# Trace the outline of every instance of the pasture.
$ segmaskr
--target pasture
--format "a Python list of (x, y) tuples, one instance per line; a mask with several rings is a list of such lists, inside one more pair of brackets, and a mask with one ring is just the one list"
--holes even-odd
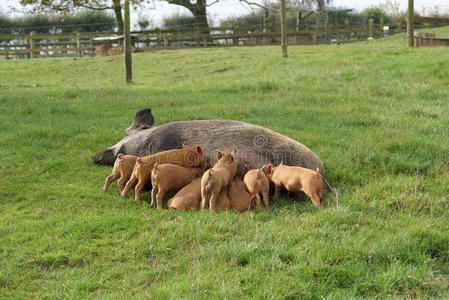
[[(86, 58), (51, 58), (0, 62), (0, 299), (48, 298), (126, 299), (130, 298), (177, 299), (235, 298), (254, 299), (449, 298), (449, 272), (449, 102), (449, 48), (406, 49), (404, 34), (381, 40), (344, 45), (301, 46), (289, 47), (289, 59), (281, 60), (279, 47), (210, 48), (139, 53), (134, 55), (134, 84), (124, 84), (122, 57)], [(106, 194), (100, 190), (111, 167), (93, 165), (89, 155), (118, 141), (131, 122), (135, 112), (144, 107), (152, 107), (157, 125), (178, 120), (209, 119), (235, 119), (267, 127), (305, 144), (322, 158), (330, 184), (339, 190), (339, 199), (327, 192), (325, 208), (317, 211), (308, 200), (301, 202), (286, 194), (267, 209), (262, 208), (243, 214), (232, 211), (210, 212), (159, 211), (134, 203), (132, 195), (125, 199), (119, 197), (115, 183)], [(448, 27), (437, 30), (439, 36), (449, 36)]]

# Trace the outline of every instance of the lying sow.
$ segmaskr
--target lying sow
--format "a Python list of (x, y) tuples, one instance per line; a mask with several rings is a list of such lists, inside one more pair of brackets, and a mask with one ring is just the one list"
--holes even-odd
[(257, 169), (267, 164), (279, 165), (282, 161), (284, 165), (299, 166), (314, 170), (318, 168), (323, 175), (324, 169), (320, 158), (307, 147), (296, 141), (267, 128), (243, 122), (231, 120), (200, 120), (172, 122), (155, 127), (153, 127), (154, 119), (150, 109), (142, 109), (136, 113), (134, 120), (130, 127), (126, 129), (124, 137), (114, 145), (95, 153), (91, 157), (95, 163), (105, 165), (113, 165), (119, 153), (141, 156), (145, 156), (167, 150), (179, 148), (185, 146), (201, 145), (204, 153), (206, 167), (211, 167), (216, 161), (216, 150), (230, 152), (238, 148), (236, 159), (238, 163), (238, 176), (251, 169)]

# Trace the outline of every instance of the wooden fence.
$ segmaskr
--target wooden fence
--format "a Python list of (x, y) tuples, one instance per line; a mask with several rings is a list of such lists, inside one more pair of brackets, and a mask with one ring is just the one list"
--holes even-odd
[(427, 17), (415, 16), (414, 18), (415, 22), (420, 22), (430, 24), (436, 24), (445, 25), (449, 25), (449, 18), (443, 18), (431, 17)]
[[(254, 45), (280, 45), (281, 34), (279, 28), (268, 26), (224, 27), (210, 27), (210, 34), (201, 34), (185, 28), (166, 30), (157, 30), (132, 32), (134, 51), (144, 51), (148, 50), (187, 47), (206, 47)], [(72, 56), (95, 55), (95, 47), (100, 44), (108, 43), (116, 46), (121, 44), (121, 40), (117, 38), (116, 33), (44, 34), (32, 34), (26, 35), (0, 35), (0, 56), (7, 58), (34, 58), (40, 56)], [(373, 20), (369, 20), (366, 24), (350, 24), (347, 19), (343, 24), (333, 25), (328, 23), (299, 28), (288, 31), (288, 38), (289, 44), (345, 43), (382, 37), (386, 34), (405, 31), (405, 24), (375, 24)], [(97, 40), (103, 36), (103, 41)]]
[[(414, 47), (426, 47), (445, 46), (449, 46), (449, 37), (436, 37), (435, 33), (419, 32), (414, 31)], [(421, 22), (429, 24), (449, 25), (449, 18), (426, 17), (416, 16), (414, 18), (414, 22)]]

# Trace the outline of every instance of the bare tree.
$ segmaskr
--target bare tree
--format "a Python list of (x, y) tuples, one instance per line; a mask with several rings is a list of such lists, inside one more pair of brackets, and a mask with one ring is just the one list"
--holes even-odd
[[(287, 5), (291, 7), (299, 8), (308, 9), (318, 12), (323, 11), (325, 7), (332, 4), (334, 0), (289, 0)], [(279, 5), (277, 5), (280, 1), (268, 1), (264, 0), (262, 3), (254, 2), (258, 0), (238, 0), (250, 6), (256, 6), (261, 8), (267, 11), (271, 11), (280, 12)]]
[(333, 0), (293, 0), (291, 1), (290, 1), (292, 6), (300, 8), (316, 10), (316, 11), (320, 11), (324, 10), (326, 6), (332, 4)]
[[(121, 0), (44, 0), (20, 0), (20, 5), (27, 7), (31, 7), (31, 12), (55, 12), (64, 13), (75, 10), (78, 8), (85, 8), (95, 10), (113, 10), (114, 12), (117, 23), (119, 33), (123, 33), (123, 21), (122, 10), (123, 4)], [(146, 0), (133, 0), (133, 4), (143, 3)]]
[[(118, 32), (123, 33), (123, 17), (122, 12), (123, 4), (123, 0), (20, 0), (20, 4), (23, 6), (30, 7), (32, 12), (58, 12), (62, 13), (74, 10), (78, 8), (84, 8), (96, 10), (113, 10), (115, 15), (118, 27)], [(130, 0), (131, 4), (135, 7), (156, 2), (157, 1), (164, 1), (176, 5), (182, 6), (190, 11), (196, 19), (197, 28), (200, 33), (209, 33), (209, 28), (207, 16), (207, 7), (208, 7), (218, 2), (220, 0), (213, 0), (209, 3), (205, 0)]]
[(218, 2), (220, 0), (215, 0), (207, 5), (207, 0), (166, 0), (168, 3), (177, 5), (182, 6), (188, 9), (192, 13), (196, 20), (196, 24), (200, 33), (206, 34), (210, 34), (208, 21), (207, 16), (207, 7), (208, 7)]

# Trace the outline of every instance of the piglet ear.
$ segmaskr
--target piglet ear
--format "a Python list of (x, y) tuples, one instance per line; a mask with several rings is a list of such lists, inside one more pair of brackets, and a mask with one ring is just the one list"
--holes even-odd
[(272, 171), (272, 165), (270, 164), (266, 165), (263, 165), (261, 169), (263, 173), (267, 175), (267, 176), (271, 175)]
[(202, 151), (201, 147), (200, 146), (196, 146), (196, 151), (197, 153), (201, 153)]
[(223, 155), (223, 153), (217, 150), (217, 155), (218, 159), (221, 159)]
[(139, 111), (135, 114), (135, 117), (133, 122), (130, 128), (128, 129), (146, 129), (151, 127), (154, 123), (154, 118), (151, 112), (151, 108), (147, 108)]

